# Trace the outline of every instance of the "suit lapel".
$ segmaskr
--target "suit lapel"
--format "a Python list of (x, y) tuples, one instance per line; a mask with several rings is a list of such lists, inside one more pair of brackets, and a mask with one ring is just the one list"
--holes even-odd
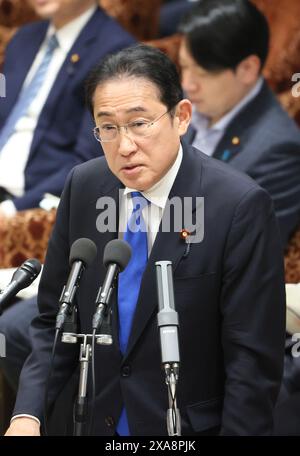
[(51, 119), (56, 106), (61, 100), (64, 87), (69, 83), (71, 78), (75, 77), (80, 71), (86, 72), (87, 67), (85, 61), (90, 57), (89, 48), (91, 45), (97, 38), (102, 21), (104, 21), (106, 16), (104, 14), (100, 9), (97, 9), (91, 18), (82, 30), (69, 52), (59, 72), (45, 104), (39, 118), (39, 127), (34, 137), (30, 153), (30, 157), (33, 155), (46, 130)]
[(7, 81), (7, 90), (5, 99), (1, 101), (2, 105), (1, 111), (5, 119), (8, 116), (16, 101), (23, 84), (32, 64), (45, 37), (49, 24), (50, 23), (44, 21), (31, 26), (34, 27), (32, 32), (30, 41), (26, 42), (25, 45), (24, 52), (18, 52), (18, 57), (14, 64), (10, 64), (8, 68), (4, 65), (5, 76)]
[(228, 163), (235, 158), (239, 153), (243, 151), (245, 144), (248, 140), (248, 136), (250, 132), (252, 125), (257, 123), (258, 119), (264, 114), (266, 108), (268, 108), (270, 101), (270, 91), (265, 81), (261, 89), (254, 99), (249, 102), (233, 119), (227, 127), (224, 135), (219, 142), (216, 147), (213, 157)]
[[(174, 272), (178, 263), (182, 257), (186, 249), (186, 244), (180, 235), (180, 232), (174, 232), (171, 220), (171, 232), (162, 232), (161, 230), (163, 221), (166, 216), (167, 212), (165, 209), (159, 231), (152, 249), (144, 275), (142, 280), (139, 297), (133, 321), (132, 328), (129, 338), (127, 350), (124, 359), (129, 355), (143, 332), (153, 313), (158, 311), (157, 295), (156, 288), (155, 261), (167, 260), (172, 261)], [(201, 170), (195, 166), (193, 159), (192, 149), (183, 145), (183, 158), (181, 166), (169, 196), (170, 201), (174, 196), (179, 198), (201, 196), (200, 192)], [(191, 210), (195, 211), (195, 198), (193, 198)], [(182, 225), (182, 228), (189, 228)]]

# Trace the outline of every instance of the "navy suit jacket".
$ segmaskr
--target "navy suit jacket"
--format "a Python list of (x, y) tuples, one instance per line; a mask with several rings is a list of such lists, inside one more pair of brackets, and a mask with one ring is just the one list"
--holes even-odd
[[(96, 372), (96, 398), (93, 434), (113, 436), (124, 402), (126, 406), (131, 435), (167, 435), (166, 412), (168, 406), (168, 396), (161, 365), (161, 359), (156, 317), (158, 309), (154, 263), (159, 260), (173, 261), (176, 308), (179, 314), (181, 363), (177, 399), (182, 418), (182, 434), (215, 433), (221, 429), (221, 434), (262, 435), (271, 434), (273, 408), (278, 392), (282, 374), (285, 333), (285, 301), (282, 256), (277, 223), (269, 195), (250, 178), (192, 148), (184, 147), (183, 160), (169, 197), (192, 197), (191, 211), (195, 211), (195, 196), (205, 197), (204, 241), (192, 244), (188, 255), (186, 244), (178, 232), (158, 232), (143, 277), (126, 353), (122, 358), (118, 342), (118, 318), (115, 292), (113, 306), (113, 346), (96, 346), (95, 354)], [(76, 167), (69, 176), (58, 211), (56, 224), (50, 241), (39, 292), (40, 316), (33, 322), (31, 335), (33, 350), (26, 362), (21, 375), (15, 413), (28, 413), (42, 418), (45, 379), (49, 368), (51, 348), (54, 336), (53, 328), (60, 293), (69, 273), (68, 259), (70, 247), (75, 240), (87, 236), (97, 244), (97, 260), (84, 272), (76, 298), (79, 311), (80, 331), (90, 333), (96, 293), (106, 274), (102, 261), (104, 248), (108, 241), (116, 237), (118, 231), (101, 233), (97, 230), (96, 221), (103, 209), (97, 209), (98, 197), (111, 197), (116, 204), (118, 214), (118, 193), (122, 185), (110, 171), (104, 158), (98, 158)], [(78, 346), (59, 343), (55, 359), (55, 368), (52, 374), (49, 401), (52, 402), (78, 363)]]
[[(13, 200), (18, 210), (39, 206), (38, 205), (46, 191), (60, 196), (67, 175), (73, 166), (92, 157), (98, 156), (103, 153), (100, 145), (95, 140), (92, 133), (93, 123), (92, 118), (85, 107), (83, 84), (89, 70), (101, 60), (106, 54), (114, 52), (133, 43), (134, 39), (103, 11), (99, 7), (79, 35), (67, 56), (59, 72), (39, 117), (34, 134), (29, 157), (25, 171), (25, 195)], [(3, 126), (17, 99), (28, 72), (44, 38), (49, 24), (46, 20), (22, 27), (13, 38), (7, 47), (3, 72), (7, 82), (7, 95), (0, 102), (0, 129)], [(72, 54), (78, 54), (79, 58), (78, 62), (72, 62), (71, 58)], [(17, 161), (18, 151), (15, 151), (15, 158)]]
[[(285, 246), (289, 238), (300, 222), (300, 129), (281, 107), (265, 81), (258, 95), (237, 114), (227, 127), (224, 135), (216, 147), (212, 157), (225, 161), (235, 168), (248, 174), (260, 185), (268, 191), (273, 200), (276, 214), (279, 220), (282, 238)], [(185, 138), (188, 143), (192, 143), (196, 132), (191, 126)]]

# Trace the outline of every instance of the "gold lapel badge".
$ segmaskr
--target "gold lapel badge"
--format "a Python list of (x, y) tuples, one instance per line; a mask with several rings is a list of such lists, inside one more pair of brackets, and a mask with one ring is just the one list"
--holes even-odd
[(187, 257), (190, 251), (190, 246), (191, 246), (189, 237), (191, 234), (187, 229), (184, 228), (180, 231), (180, 235), (181, 239), (185, 241), (186, 245), (186, 248), (183, 257)]
[(240, 138), (236, 136), (235, 135), (232, 139), (232, 141), (231, 141), (233, 145), (239, 145), (240, 143)]
[(71, 59), (70, 59), (72, 63), (76, 63), (80, 60), (80, 56), (76, 53), (74, 54), (72, 54)]
[(189, 237), (191, 233), (187, 230), (186, 229), (182, 229), (180, 232), (180, 235), (181, 239), (185, 240), (185, 242), (188, 242), (188, 237)]

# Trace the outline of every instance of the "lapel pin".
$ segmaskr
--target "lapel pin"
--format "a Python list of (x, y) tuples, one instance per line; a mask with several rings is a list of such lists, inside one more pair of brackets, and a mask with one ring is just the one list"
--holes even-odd
[(240, 138), (238, 136), (234, 136), (232, 139), (232, 141), (231, 141), (233, 145), (239, 145), (240, 143)]
[(181, 239), (185, 240), (185, 242), (188, 242), (188, 237), (189, 237), (191, 233), (187, 230), (186, 229), (182, 229), (180, 232), (180, 235)]
[(180, 235), (181, 239), (185, 241), (186, 245), (186, 248), (183, 257), (187, 257), (190, 251), (190, 246), (191, 246), (189, 237), (191, 233), (186, 229), (185, 228), (180, 231)]
[(231, 153), (229, 150), (226, 150), (222, 153), (221, 160), (226, 162), (227, 161), (229, 160)]
[(76, 63), (80, 60), (80, 56), (76, 53), (74, 55), (73, 53), (70, 59), (72, 63)]

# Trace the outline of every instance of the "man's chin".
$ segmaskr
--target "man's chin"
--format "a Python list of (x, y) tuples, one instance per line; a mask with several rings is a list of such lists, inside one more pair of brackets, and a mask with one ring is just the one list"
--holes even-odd
[(35, 5), (34, 8), (35, 13), (42, 19), (47, 19), (51, 20), (55, 14), (57, 9), (58, 8), (54, 8), (53, 5), (49, 5), (45, 4), (46, 5), (38, 4), (40, 5)]
[(53, 18), (53, 15), (50, 13), (45, 12), (44, 14), (44, 12), (40, 12), (36, 11), (36, 13), (39, 17), (40, 19), (45, 20), (50, 20), (50, 22)]
[(196, 102), (193, 103), (193, 104), (196, 108), (196, 110), (200, 113), (204, 115), (206, 115), (205, 111), (205, 107), (203, 103), (204, 102), (198, 101)]

